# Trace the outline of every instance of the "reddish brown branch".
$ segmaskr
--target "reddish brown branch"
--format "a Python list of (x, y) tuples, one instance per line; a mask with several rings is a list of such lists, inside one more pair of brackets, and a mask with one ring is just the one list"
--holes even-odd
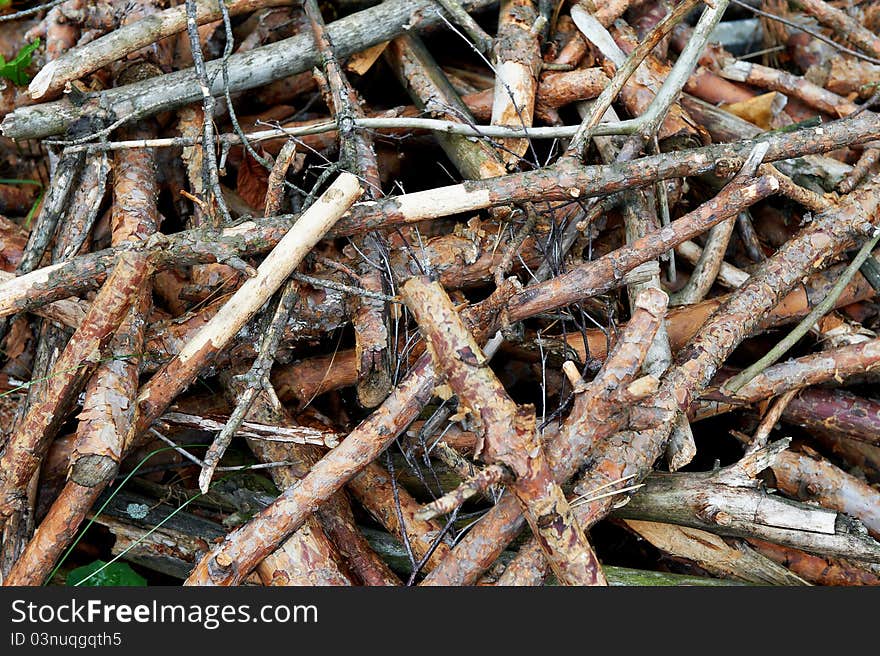
[(127, 315), (133, 300), (143, 287), (149, 273), (148, 259), (142, 253), (123, 253), (95, 300), (80, 327), (75, 333), (56, 362), (46, 383), (43, 398), (33, 405), (0, 459), (0, 479), (2, 483), (2, 498), (0, 502), (0, 516), (8, 516), (22, 499), (26, 485), (39, 466), (48, 446), (93, 370), (99, 363), (116, 330)]
[(481, 436), (478, 442), (476, 455), (487, 463), (504, 465), (514, 473), (513, 491), (523, 508), (528, 521), (560, 583), (571, 585), (607, 585), (596, 557), (578, 524), (572, 520), (570, 508), (561, 490), (554, 480), (536, 430), (533, 406), (516, 406), (488, 365), (482, 350), (455, 310), (449, 297), (439, 284), (420, 277), (413, 277), (403, 286), (403, 297), (427, 340), (435, 364), (461, 403), (466, 405), (480, 426)]
[(398, 483), (396, 493), (388, 471), (375, 463), (371, 463), (349, 481), (348, 488), (359, 502), (392, 534), (404, 543), (408, 543), (414, 555), (421, 560), (428, 556), (426, 563), (428, 569), (434, 568), (450, 551), (449, 545), (442, 540), (438, 541), (443, 528), (436, 522), (419, 518), (419, 503)]
[[(579, 387), (574, 406), (559, 435), (550, 441), (546, 452), (557, 483), (563, 483), (573, 476), (595, 444), (627, 425), (629, 418), (627, 408), (638, 397), (626, 387), (636, 376), (662, 320), (666, 302), (666, 296), (658, 290), (648, 289), (639, 297), (634, 314), (615, 344), (604, 366), (592, 381)], [(424, 580), (423, 585), (466, 585), (474, 583), (477, 576), (497, 558), (499, 543), (501, 548), (519, 532), (524, 523), (517, 502), (509, 495), (505, 495), (471, 531), (463, 540), (469, 544), (467, 551), (456, 547), (447, 559)], [(503, 524), (503, 536), (496, 545), (490, 535)], [(518, 581), (513, 570), (507, 583), (516, 585)], [(483, 533), (484, 521), (492, 528)], [(650, 391), (641, 391), (642, 396)]]

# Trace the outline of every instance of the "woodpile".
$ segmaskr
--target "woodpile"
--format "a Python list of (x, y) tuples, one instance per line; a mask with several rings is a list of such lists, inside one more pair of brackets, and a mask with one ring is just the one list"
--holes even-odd
[(62, 584), (71, 569), (98, 560), (127, 562), (152, 584), (219, 585), (880, 585), (880, 261), (880, 11), (870, 1), (594, 0), (224, 0), (61, 0), (42, 5), (17, 2), (1, 10), (0, 338), (0, 578), (4, 585)]

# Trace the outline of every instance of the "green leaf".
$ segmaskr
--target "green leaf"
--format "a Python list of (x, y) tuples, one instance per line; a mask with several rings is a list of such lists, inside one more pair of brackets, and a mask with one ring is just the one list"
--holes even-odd
[(44, 195), (45, 191), (42, 188), (30, 209), (26, 217), (25, 222), (25, 227), (29, 229), (32, 220), (37, 210)]
[(104, 587), (119, 586), (130, 586), (145, 587), (147, 583), (146, 579), (139, 575), (126, 563), (117, 561), (108, 565), (104, 560), (97, 560), (90, 564), (73, 570), (67, 575), (66, 586), (75, 586), (81, 584), (88, 586)]
[(4, 58), (0, 54), (0, 77), (6, 78), (12, 81), (15, 85), (22, 86), (27, 85), (31, 78), (24, 70), (31, 64), (33, 52), (40, 46), (40, 39), (38, 38), (32, 43), (24, 46), (10, 62), (6, 62)]

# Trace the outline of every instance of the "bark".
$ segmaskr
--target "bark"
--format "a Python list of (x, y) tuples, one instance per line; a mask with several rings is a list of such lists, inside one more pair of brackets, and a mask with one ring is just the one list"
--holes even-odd
[[(827, 269), (808, 277), (803, 284), (789, 293), (770, 311), (759, 327), (764, 330), (793, 321), (807, 314), (813, 306), (823, 298), (843, 269), (845, 265), (833, 265)], [(730, 299), (730, 294), (710, 299), (691, 306), (671, 309), (666, 317), (672, 351), (679, 351), (698, 331), (705, 321)], [(602, 360), (607, 353), (607, 341), (603, 331), (590, 328), (584, 335), (566, 336), (566, 346), (574, 351), (582, 362), (587, 362), (590, 358)], [(852, 303), (872, 298), (876, 293), (863, 276), (857, 275), (838, 300), (838, 308)], [(860, 356), (856, 356), (858, 363), (854, 366), (861, 366)]]
[(571, 519), (571, 510), (560, 488), (553, 479), (551, 467), (538, 439), (533, 406), (517, 406), (509, 397), (500, 382), (488, 366), (485, 356), (440, 285), (414, 276), (403, 287), (404, 299), (425, 337), (435, 364), (461, 403), (467, 406), (483, 432), (478, 442), (476, 455), (487, 463), (504, 465), (514, 473), (513, 491), (523, 508), (530, 526), (560, 583), (568, 585), (607, 585), (596, 557), (579, 526)]
[(788, 406), (784, 415), (785, 421), (804, 428), (809, 432), (820, 430), (880, 448), (880, 403), (871, 399), (866, 399), (842, 390), (829, 390), (821, 389), (804, 389)]
[[(471, 466), (467, 467), (468, 471), (462, 478), (462, 482), (454, 489), (420, 508), (417, 513), (418, 518), (428, 520), (441, 515), (450, 514), (465, 503), (469, 499), (478, 495), (486, 496), (485, 493), (491, 488), (511, 481), (510, 471), (505, 466), (494, 464), (478, 470)], [(443, 457), (442, 450), (438, 453), (437, 447), (431, 450), (439, 459)], [(457, 473), (465, 473), (464, 467), (452, 468)], [(463, 457), (459, 456), (461, 462), (467, 466), (467, 462)], [(453, 450), (444, 443), (446, 449)]]
[[(147, 16), (136, 22), (131, 22), (81, 46), (66, 50), (63, 54), (42, 68), (32, 80), (28, 89), (31, 96), (35, 99), (50, 97), (63, 89), (65, 84), (81, 78), (130, 54), (186, 29), (186, 9), (183, 5)], [(289, 0), (233, 0), (227, 3), (227, 12), (232, 16), (268, 7), (292, 4)], [(199, 26), (222, 18), (221, 8), (209, 0), (204, 0), (197, 3), (197, 19)]]
[(70, 544), (87, 513), (117, 472), (123, 446), (122, 441), (131, 424), (138, 379), (138, 354), (143, 338), (143, 311), (148, 302), (147, 288), (143, 288), (110, 346), (111, 360), (100, 365), (86, 388), (84, 403), (69, 465), (69, 479), (4, 583), (8, 585), (41, 585), (63, 550)]
[(348, 482), (348, 488), (360, 504), (393, 535), (405, 544), (409, 544), (414, 555), (420, 560), (427, 557), (426, 565), (429, 570), (434, 568), (448, 553), (450, 548), (446, 542), (440, 539), (442, 528), (437, 522), (418, 518), (419, 504), (399, 483), (394, 491), (389, 472), (376, 463), (371, 463)]
[[(491, 125), (505, 125), (515, 127), (531, 127), (534, 116), (538, 77), (542, 60), (537, 34), (531, 30), (537, 16), (533, 0), (501, 0), (498, 29), (495, 41), (495, 70), (496, 74), (491, 121)], [(508, 168), (515, 168), (528, 148), (528, 139), (514, 140), (501, 141), (501, 159)]]
[(799, 576), (817, 585), (833, 586), (856, 585), (880, 585), (880, 568), (861, 562), (813, 555), (790, 547), (786, 547), (757, 539), (751, 539), (747, 541), (756, 551), (773, 560)]
[[(482, 181), (475, 181), (355, 205), (329, 235), (336, 236), (356, 234), (380, 227), (386, 227), (531, 200), (568, 200), (603, 195), (668, 179), (722, 170), (737, 170), (754, 147), (753, 139), (732, 144), (723, 144), (685, 151), (675, 157), (664, 154), (636, 159), (630, 162), (599, 166), (579, 166), (568, 161), (544, 169)], [(221, 231), (221, 243), (214, 243), (217, 231), (187, 231), (146, 245), (156, 270), (187, 264), (224, 260), (231, 262), (240, 255), (265, 252), (275, 246), (288, 227), (288, 216), (262, 222), (246, 222)], [(116, 253), (111, 249), (75, 258), (68, 262), (43, 268), (0, 285), (0, 317), (22, 311), (94, 288), (102, 280)], [(880, 139), (880, 118), (871, 112), (858, 116), (791, 133), (774, 134), (765, 138), (770, 145), (765, 161), (775, 161)]]
[(19, 275), (29, 273), (38, 267), (50, 244), (60, 220), (68, 208), (68, 200), (76, 187), (86, 158), (84, 153), (63, 153), (55, 169), (54, 175), (28, 237), (28, 241), (16, 270)]
[(693, 528), (636, 520), (623, 520), (627, 527), (662, 551), (676, 557), (691, 560), (713, 575), (763, 585), (806, 585), (805, 581), (772, 560), (755, 551), (743, 542), (735, 543), (733, 547), (713, 533)]
[(749, 62), (733, 60), (724, 63), (718, 73), (728, 79), (749, 84), (761, 88), (780, 92), (800, 100), (809, 106), (834, 117), (845, 117), (857, 110), (858, 106), (841, 97), (814, 84), (805, 78), (772, 68)]
[[(695, 97), (714, 106), (718, 104), (730, 104), (740, 102), (747, 102), (758, 94), (741, 85), (732, 82), (718, 75), (703, 64), (697, 67), (685, 86), (685, 91)], [(683, 99), (683, 104), (687, 103)]]
[[(6, 136), (15, 139), (36, 139), (60, 133), (81, 117), (108, 111), (117, 117), (132, 115), (142, 118), (185, 105), (201, 98), (201, 92), (193, 68), (164, 75), (148, 82), (139, 82), (97, 93), (81, 106), (74, 106), (64, 101), (51, 102), (20, 109), (8, 114), (0, 128)], [(387, 41), (415, 26), (426, 27), (443, 22), (431, 0), (393, 0), (352, 14), (329, 25), (328, 31), (336, 49), (337, 56), (342, 58), (381, 42)], [(231, 56), (228, 60), (228, 89), (232, 93), (248, 90), (310, 69), (319, 60), (310, 34), (299, 34), (275, 43)], [(210, 90), (216, 96), (224, 93), (224, 81), (218, 60), (206, 66), (208, 77), (214, 80)], [(475, 0), (466, 4), (469, 9), (491, 5), (491, 0)]]
[(804, 76), (811, 81), (839, 95), (846, 97), (856, 94), (862, 97), (870, 96), (870, 92), (865, 93), (880, 72), (880, 66), (832, 50), (830, 55), (825, 61), (801, 67), (805, 69)]
[[(830, 202), (817, 194), (801, 186), (787, 183), (778, 173), (783, 173), (789, 176), (805, 176), (818, 179), (819, 185), (830, 190), (849, 173), (850, 167), (838, 161), (821, 155), (808, 155), (797, 160), (777, 161), (772, 165), (778, 172), (773, 174), (780, 180), (781, 192), (787, 195), (793, 192), (792, 199), (815, 211), (820, 211)], [(727, 142), (760, 135), (762, 131), (752, 124), (739, 118), (728, 112), (692, 96), (685, 95), (682, 101), (689, 111), (709, 132), (715, 142)], [(768, 174), (763, 164), (760, 173)], [(817, 204), (825, 203), (820, 209)]]
[(256, 275), (245, 282), (210, 321), (184, 346), (175, 358), (161, 368), (139, 392), (137, 416), (129, 441), (134, 442), (149, 425), (162, 414), (175, 397), (191, 383), (203, 368), (221, 352), (235, 335), (281, 285), (329, 228), (362, 192), (357, 181), (351, 174), (343, 173), (287, 233), (260, 266)]
[[(599, 68), (583, 68), (570, 71), (544, 75), (538, 87), (535, 113), (537, 117), (547, 122), (556, 114), (555, 110), (563, 106), (582, 100), (594, 98), (600, 94), (609, 80), (605, 73)], [(491, 119), (494, 94), (494, 89), (490, 88), (484, 90), (465, 94), (460, 98), (476, 121), (488, 123)], [(334, 149), (337, 134), (335, 130), (313, 134), (304, 134), (300, 138), (303, 145), (325, 152)], [(421, 110), (415, 106), (404, 106), (389, 110), (367, 112), (365, 116), (373, 118), (415, 118), (421, 116)], [(328, 119), (315, 119), (308, 121), (285, 122), (281, 126), (287, 130), (302, 130), (309, 126), (326, 125)], [(283, 137), (271, 138), (261, 142), (266, 151), (275, 153), (287, 138)], [(400, 135), (411, 134), (413, 130), (388, 128), (382, 131), (388, 135)]]
[(843, 11), (832, 6), (821, 0), (794, 0), (794, 4), (813, 16), (822, 24), (832, 29), (834, 33), (843, 37), (855, 45), (864, 52), (875, 57), (880, 57), (880, 38), (851, 17)]
[(99, 497), (102, 490), (102, 486), (88, 487), (68, 482), (55, 499), (50, 513), (45, 517), (24, 550), (3, 581), (3, 586), (39, 586), (44, 584), (46, 578), (60, 555), (76, 536), (82, 521)]
[(846, 178), (839, 183), (837, 190), (842, 194), (846, 194), (852, 192), (868, 175), (880, 159), (880, 148), (866, 147), (862, 152), (856, 164)]
[(467, 12), (462, 6), (458, 0), (436, 0), (442, 6), (454, 21), (465, 31), (472, 41), (475, 48), (484, 55), (489, 55), (492, 48), (493, 40)]
[(42, 399), (32, 407), (8, 445), (0, 461), (0, 478), (2, 482), (2, 502), (0, 514), (7, 517), (19, 503), (26, 485), (39, 466), (50, 441), (67, 416), (68, 411), (91, 373), (98, 364), (117, 329), (128, 313), (134, 298), (140, 293), (149, 272), (147, 257), (133, 253), (120, 255), (119, 261), (91, 307), (84, 321), (68, 343), (52, 370)]
[(817, 454), (812, 455), (805, 453), (785, 452), (773, 463), (772, 468), (778, 489), (788, 496), (817, 503), (824, 507), (844, 513), (862, 522), (870, 534), (876, 538), (880, 535), (880, 493), (872, 487), (835, 466)]
[[(592, 382), (577, 389), (575, 404), (558, 437), (549, 443), (547, 451), (555, 480), (562, 483), (574, 475), (586, 456), (595, 445), (627, 424), (628, 418), (626, 396), (626, 388), (639, 372), (653, 337), (659, 329), (662, 319), (662, 304), (657, 290), (646, 290), (645, 306), (639, 307), (621, 334), (605, 364)], [(474, 543), (473, 548), (464, 553), (457, 546), (450, 556), (424, 580), (423, 585), (467, 585), (474, 582), (477, 575), (494, 561), (500, 551), (496, 552), (491, 540), (481, 539)], [(514, 538), (524, 524), (518, 503), (507, 493), (471, 531), (479, 533), (484, 522), (504, 524), (506, 541)], [(518, 584), (513, 571), (505, 583)], [(468, 569), (473, 571), (473, 578), (469, 578)]]
[(646, 484), (627, 505), (614, 512), (616, 517), (678, 524), (729, 536), (760, 539), (826, 556), (852, 558), (876, 562), (880, 561), (880, 546), (865, 534), (862, 526), (835, 512), (793, 502), (746, 487), (711, 481), (712, 474), (658, 474), (648, 478)]
[[(536, 101), (536, 115), (541, 116), (545, 108), (556, 109), (578, 101), (591, 99), (599, 95), (609, 80), (605, 73), (599, 68), (580, 68), (569, 72), (549, 73), (542, 76), (537, 88)], [(483, 120), (487, 116), (471, 104), (473, 96), (465, 96), (463, 99), (477, 118)]]
[(867, 342), (830, 349), (788, 360), (770, 367), (750, 381), (734, 394), (726, 394), (721, 382), (718, 391), (719, 395), (707, 394), (708, 398), (725, 398), (740, 399), (746, 403), (777, 394), (785, 385), (795, 381), (798, 386), (804, 387), (823, 383), (833, 380), (841, 381), (854, 376), (869, 375), (877, 368), (880, 355), (880, 340), (876, 339)]
[[(187, 585), (233, 585), (241, 581), (260, 561), (288, 535), (301, 526), (305, 519), (388, 446), (414, 419), (431, 397), (435, 377), (428, 354), (419, 359), (404, 379), (379, 408), (350, 433), (343, 443), (314, 465), (298, 485), (290, 488), (250, 522), (233, 532), (211, 553), (204, 557), (187, 581)], [(487, 324), (498, 323), (504, 301), (509, 297), (509, 290), (503, 290), (485, 301), (471, 315), (474, 321), (481, 317)]]

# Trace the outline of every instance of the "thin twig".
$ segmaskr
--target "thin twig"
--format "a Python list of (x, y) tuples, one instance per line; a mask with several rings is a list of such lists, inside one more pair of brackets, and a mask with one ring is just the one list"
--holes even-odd
[(755, 363), (726, 382), (724, 388), (731, 392), (736, 392), (753, 378), (769, 366), (775, 363), (786, 353), (805, 335), (810, 331), (815, 323), (832, 309), (846, 286), (864, 262), (870, 255), (872, 250), (880, 240), (880, 229), (872, 238), (865, 242), (850, 264), (840, 277), (824, 299), (784, 338)]
[(624, 61), (622, 52), (601, 24), (590, 14), (577, 5), (572, 7), (571, 13), (576, 25), (592, 40), (601, 37), (600, 49), (617, 67), (617, 71), (609, 84), (592, 105), (589, 115), (584, 119), (569, 144), (568, 152), (582, 158), (592, 136), (599, 134), (598, 129), (601, 120), (628, 80), (659, 42), (698, 4), (701, 0), (685, 0), (666, 16), (632, 52)]
[[(199, 37), (196, 0), (186, 0), (187, 20), (187, 28), (194, 68), (202, 95), (204, 115), (203, 144), (214, 144), (214, 132), (213, 123), (214, 119), (215, 99), (211, 92), (211, 83), (208, 78)], [(210, 191), (208, 201), (210, 214), (214, 220), (215, 227), (221, 225), (230, 225), (233, 221), (220, 187), (216, 153), (213, 146), (204, 148), (204, 172), (205, 182), (204, 187)], [(220, 211), (222, 221), (218, 221), (214, 209), (214, 202)]]
[(50, 2), (36, 6), (31, 8), (0, 16), (0, 23), (17, 20), (31, 16), (46, 10), (51, 9), (65, 2), (67, 0), (53, 0)]
[(491, 53), (493, 45), (493, 40), (472, 17), (468, 14), (457, 0), (435, 0), (449, 15), (462, 30), (473, 40), (473, 44), (479, 52), (487, 56)]

